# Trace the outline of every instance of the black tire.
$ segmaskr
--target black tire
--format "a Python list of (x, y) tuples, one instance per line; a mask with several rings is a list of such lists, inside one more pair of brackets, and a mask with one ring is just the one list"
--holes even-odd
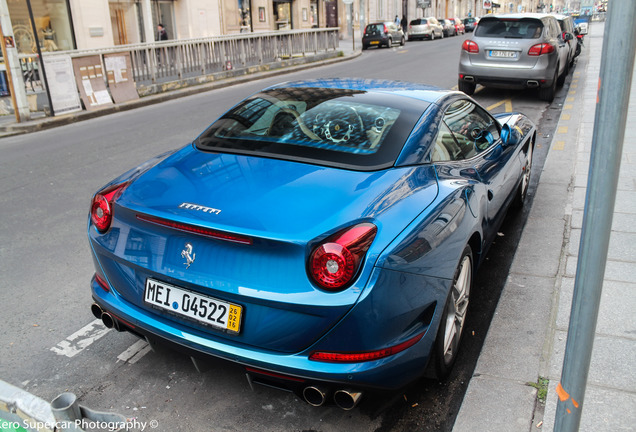
[(431, 40), (432, 42), (435, 38), (435, 36), (434, 31), (431, 31), (430, 41)]
[(529, 187), (531, 177), (533, 157), (534, 149), (534, 144), (532, 139), (528, 144), (526, 165), (525, 163), (522, 175), (521, 182), (517, 190), (516, 194), (512, 203), (513, 208), (518, 210), (523, 208), (525, 204)]
[(387, 47), (390, 48), (393, 46), (392, 38), (390, 37), (388, 38)]
[(368, 46), (363, 44), (362, 46), (362, 50), (367, 50), (368, 48)]
[(548, 102), (552, 102), (554, 99), (556, 93), (556, 89), (558, 77), (558, 67), (551, 85), (552, 86), (546, 87), (541, 87), (539, 90), (539, 99)]
[(443, 311), (431, 359), (429, 364), (435, 377), (440, 381), (447, 378), (456, 360), (459, 347), (465, 324), (473, 282), (473, 272), (474, 268), (472, 251), (470, 246), (466, 245), (459, 261), (450, 291), (447, 297)]
[(405, 38), (406, 37), (402, 36), (400, 42), (400, 46), (404, 46), (405, 44)]
[(470, 96), (474, 94), (476, 88), (476, 84), (474, 83), (469, 82), (461, 80), (458, 80), (458, 85), (459, 91), (461, 91)]

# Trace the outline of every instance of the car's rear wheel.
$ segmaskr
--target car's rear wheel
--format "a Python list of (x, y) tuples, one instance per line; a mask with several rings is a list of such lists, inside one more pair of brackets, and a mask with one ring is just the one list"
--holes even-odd
[(392, 39), (390, 36), (388, 39), (387, 46), (388, 48), (392, 47), (393, 44)]
[(473, 257), (471, 248), (467, 245), (462, 253), (442, 315), (439, 329), (437, 335), (433, 357), (431, 361), (435, 364), (435, 374), (438, 379), (443, 380), (448, 376), (456, 360), (460, 342), (468, 310), (473, 278)]
[(513, 202), (513, 207), (519, 209), (523, 207), (525, 203), (527, 197), (531, 175), (532, 168), (533, 150), (533, 141), (531, 140), (528, 144), (528, 148), (527, 152), (526, 161), (522, 175), (520, 184)]
[(549, 102), (553, 101), (555, 96), (558, 76), (558, 66), (551, 84), (549, 87), (541, 87), (539, 90), (539, 99)]
[(475, 83), (467, 82), (462, 80), (458, 80), (458, 89), (468, 95), (470, 95), (474, 94), (476, 88), (476, 84)]
[(430, 40), (433, 41), (435, 39), (435, 35), (434, 31), (432, 31), (430, 36)]
[(406, 37), (402, 36), (400, 41), (400, 45), (403, 46), (405, 45), (405, 38)]

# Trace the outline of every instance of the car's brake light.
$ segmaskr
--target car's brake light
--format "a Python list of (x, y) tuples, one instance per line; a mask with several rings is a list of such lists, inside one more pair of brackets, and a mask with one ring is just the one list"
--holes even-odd
[(547, 43), (541, 43), (539, 44), (534, 45), (528, 50), (528, 55), (533, 56), (538, 56), (551, 53), (555, 51), (555, 46), (551, 44)]
[(384, 33), (387, 34), (388, 34), (388, 30), (386, 26), (387, 25), (382, 26), (384, 27)]
[(475, 42), (471, 40), (465, 40), (463, 44), (462, 45), (462, 49), (470, 53), (479, 53), (479, 48), (476, 42)]
[(113, 202), (120, 196), (124, 189), (128, 186), (127, 182), (123, 183), (112, 185), (98, 192), (93, 198), (91, 205), (91, 221), (99, 232), (102, 233), (106, 232), (111, 226), (113, 214)]
[(158, 225), (167, 227), (186, 232), (196, 234), (230, 242), (248, 245), (251, 245), (253, 242), (251, 238), (216, 230), (178, 222), (151, 216), (139, 214), (135, 216), (140, 220)]
[(377, 231), (377, 227), (370, 223), (362, 223), (339, 232), (328, 238), (314, 249), (310, 256), (308, 270), (313, 280), (321, 287), (327, 290), (336, 291), (345, 288), (355, 277), (367, 251), (373, 241)]

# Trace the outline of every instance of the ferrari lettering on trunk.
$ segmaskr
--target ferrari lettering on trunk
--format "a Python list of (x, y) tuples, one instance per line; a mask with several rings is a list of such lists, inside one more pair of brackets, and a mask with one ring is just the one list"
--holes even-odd
[(216, 214), (216, 215), (220, 214), (221, 210), (219, 209), (209, 207), (196, 204), (188, 203), (184, 202), (178, 206), (180, 207), (178, 208), (184, 208), (190, 210), (201, 211), (205, 213)]

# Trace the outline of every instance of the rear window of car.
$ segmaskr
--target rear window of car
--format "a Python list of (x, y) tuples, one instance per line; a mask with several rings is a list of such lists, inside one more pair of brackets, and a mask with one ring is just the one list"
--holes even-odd
[(541, 36), (543, 29), (543, 23), (539, 20), (530, 18), (514, 19), (484, 18), (480, 20), (479, 24), (476, 28), (475, 33), (475, 37), (494, 37), (524, 39), (536, 39)]
[(365, 32), (366, 33), (372, 34), (376, 34), (383, 33), (385, 28), (384, 24), (380, 23), (381, 24), (373, 24), (367, 25)]
[(418, 25), (422, 24), (422, 20), (420, 19), (415, 19), (410, 22), (410, 25)]
[(333, 166), (346, 166), (364, 170), (393, 165), (407, 137), (428, 104), (420, 101), (416, 102), (394, 95), (356, 90), (328, 88), (276, 88), (257, 94), (242, 102), (225, 114), (198, 137), (195, 143), (200, 150), (255, 155), (290, 160), (296, 160)]

